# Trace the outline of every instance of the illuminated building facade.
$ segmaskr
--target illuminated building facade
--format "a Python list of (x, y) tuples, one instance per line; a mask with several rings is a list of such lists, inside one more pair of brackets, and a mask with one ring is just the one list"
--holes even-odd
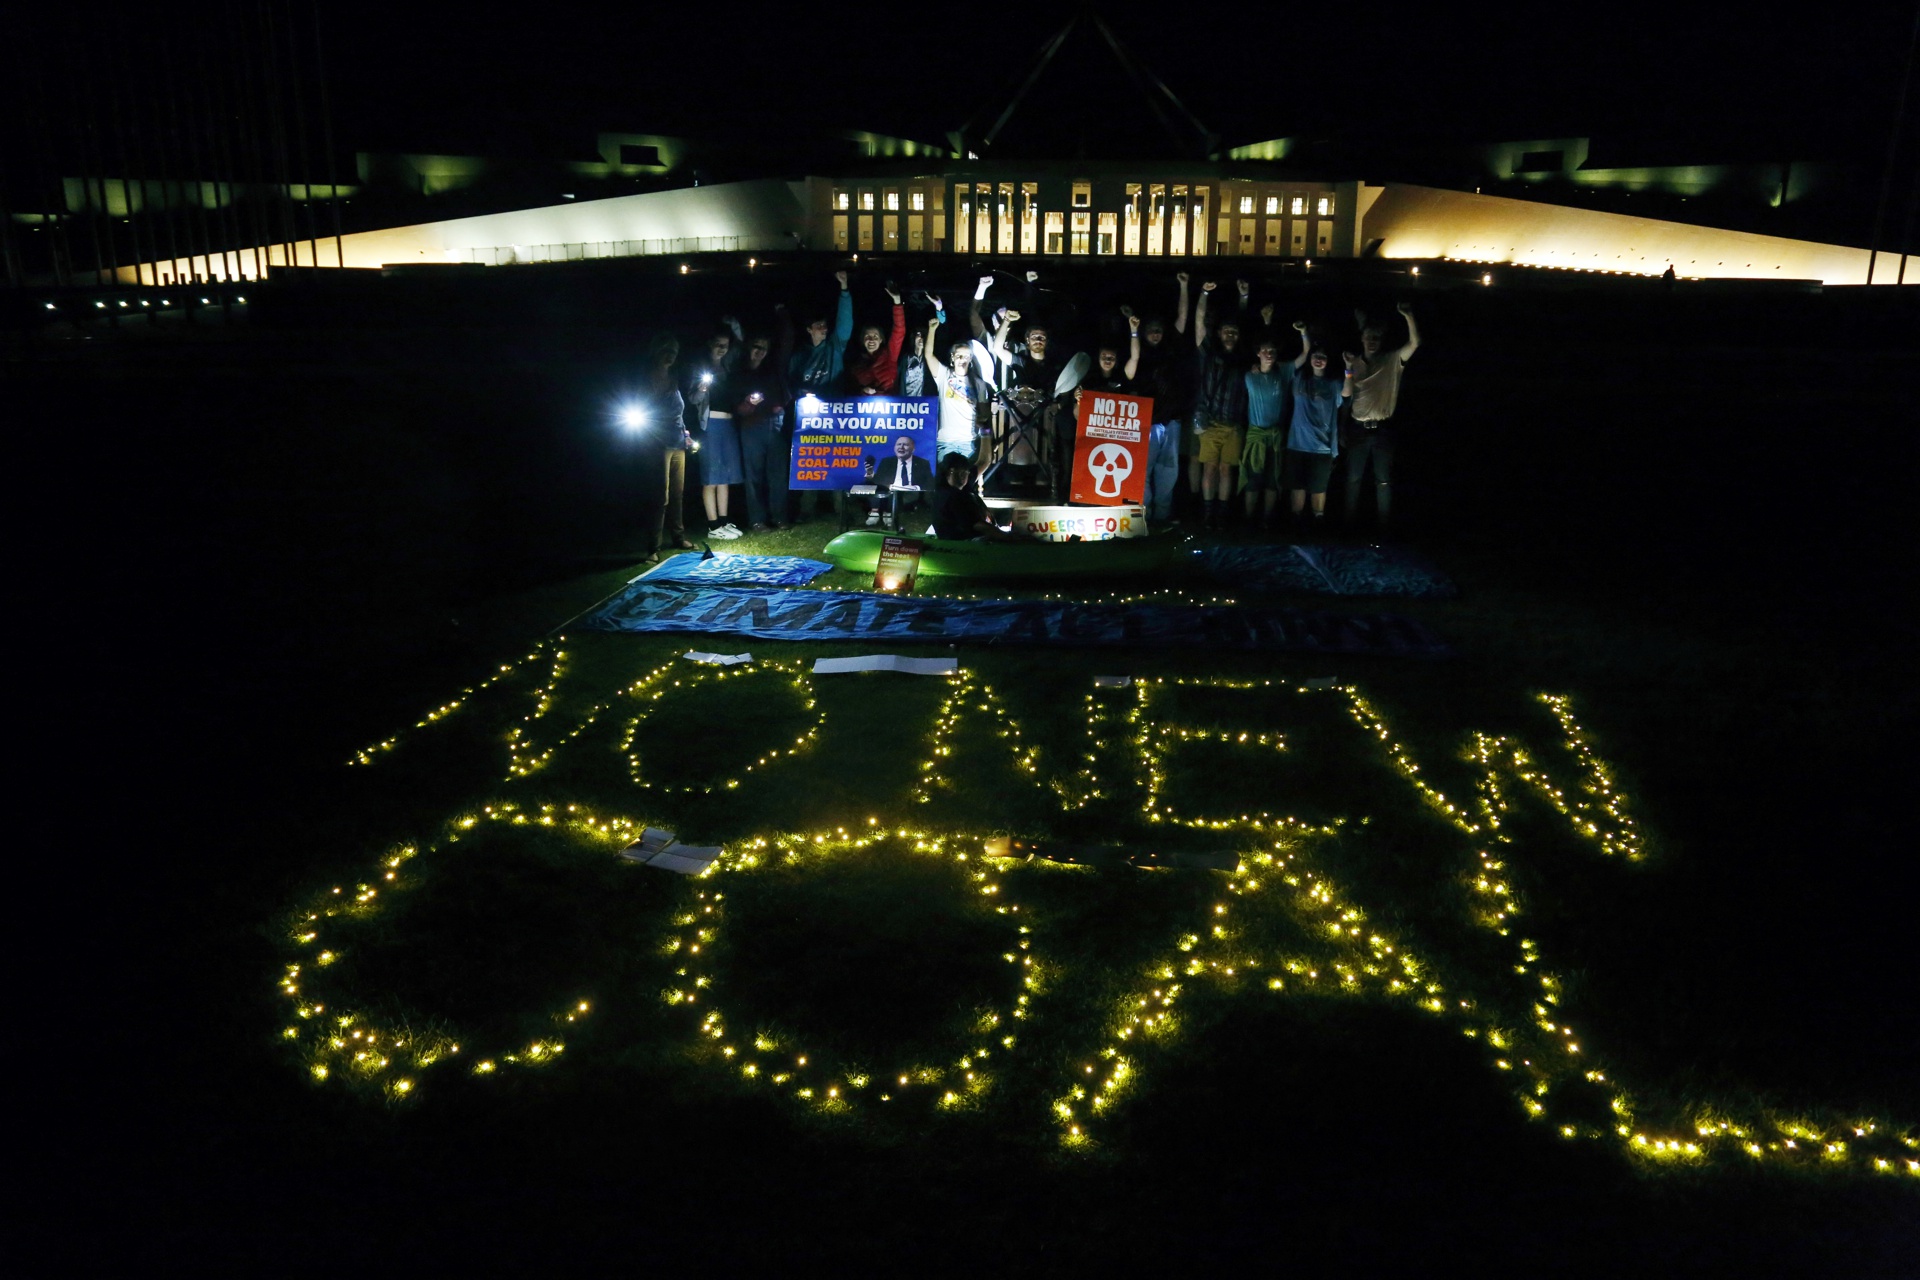
[(1277, 174), (1223, 177), (1203, 166), (1029, 165), (968, 166), (955, 172), (815, 179), (808, 185), (807, 244), (848, 253), (948, 253), (972, 257), (1171, 258), (1212, 256), (1329, 257), (1354, 255), (1360, 185)]

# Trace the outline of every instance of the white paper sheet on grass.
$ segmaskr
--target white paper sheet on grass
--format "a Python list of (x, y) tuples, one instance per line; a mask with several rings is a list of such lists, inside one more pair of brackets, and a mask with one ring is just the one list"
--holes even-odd
[(875, 671), (886, 671), (926, 675), (952, 675), (958, 672), (958, 658), (915, 658), (896, 655), (865, 655), (854, 657), (817, 659), (813, 667), (813, 673), (837, 673)]
[(649, 827), (644, 830), (640, 839), (621, 851), (622, 857), (635, 862), (685, 875), (703, 873), (722, 852), (721, 847), (692, 846), (679, 843), (674, 833), (662, 829)]
[(751, 653), (728, 655), (699, 651), (689, 651), (683, 655), (684, 660), (713, 665), (733, 665), (753, 661)]

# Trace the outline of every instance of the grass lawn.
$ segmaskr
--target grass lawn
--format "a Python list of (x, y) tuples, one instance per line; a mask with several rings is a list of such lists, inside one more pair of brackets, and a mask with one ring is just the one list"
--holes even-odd
[[(126, 610), (169, 592), (150, 635), (86, 628), (87, 681), (41, 691), (64, 725), (47, 743), (111, 789), (159, 856), (74, 873), (137, 952), (111, 986), (116, 1018), (57, 1172), (126, 1204), (127, 1237), (77, 1241), (70, 1262), (162, 1247), (215, 1266), (567, 1265), (557, 1259), (1022, 1271), (1242, 1265), (1385, 1268), (1453, 1255), (1500, 1273), (1662, 1267), (1849, 1276), (1910, 1272), (1920, 1132), (1910, 901), (1897, 894), (1912, 727), (1910, 545), (1887, 507), (1810, 520), (1775, 505), (1771, 466), (1818, 389), (1760, 385), (1758, 355), (1662, 396), (1655, 426), (1680, 431), (1715, 394), (1749, 416), (1712, 441), (1723, 493), (1705, 504), (1691, 457), (1653, 468), (1607, 435), (1644, 396), (1593, 365), (1541, 366), (1537, 383), (1583, 390), (1551, 452), (1472, 416), (1481, 387), (1456, 365), (1424, 373), (1437, 420), (1482, 431), (1476, 452), (1429, 451), (1408, 483), (1409, 541), (1461, 583), (1458, 600), (1289, 602), (1420, 617), (1459, 651), (1441, 662), (1168, 651), (960, 648), (962, 679), (809, 675), (810, 661), (865, 646), (549, 632), (637, 573), (630, 532), (568, 531), (565, 568), (460, 573), (382, 557), (439, 545), (438, 520), (326, 489), (352, 469), (294, 441), (235, 442), (240, 476), (313, 464), (298, 512), (271, 519), (253, 494), (158, 535), (178, 573), (130, 572), (128, 525), (106, 519)], [(616, 856), (645, 823), (728, 850), (711, 876), (686, 880)], [(1898, 403), (1913, 361), (1895, 353), (1855, 396), (1861, 421)], [(815, 554), (831, 530), (817, 522), (727, 549)], [(993, 838), (1087, 850), (1078, 862), (987, 856)], [(754, 665), (721, 671), (678, 660), (689, 647), (754, 652)], [(1493, 420), (1523, 423), (1539, 386), (1522, 381)]]

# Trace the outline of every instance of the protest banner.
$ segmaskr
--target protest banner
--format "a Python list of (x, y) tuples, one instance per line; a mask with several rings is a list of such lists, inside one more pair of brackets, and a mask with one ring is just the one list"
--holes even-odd
[(886, 536), (876, 562), (874, 586), (878, 591), (908, 593), (912, 591), (924, 548), (922, 541), (896, 536)]
[(866, 463), (878, 465), (895, 454), (896, 443), (902, 436), (912, 442), (913, 455), (932, 465), (936, 455), (937, 403), (934, 399), (879, 396), (829, 399), (803, 395), (795, 405), (790, 487), (797, 490), (841, 490), (866, 482)]
[(1051, 542), (1088, 541), (1147, 536), (1149, 531), (1144, 507), (1134, 506), (1096, 508), (1017, 504), (1012, 507), (1014, 530), (1035, 538)]
[(1153, 403), (1151, 398), (1088, 390), (1080, 396), (1070, 498), (1072, 502), (1099, 505), (1139, 504), (1144, 501), (1148, 443)]

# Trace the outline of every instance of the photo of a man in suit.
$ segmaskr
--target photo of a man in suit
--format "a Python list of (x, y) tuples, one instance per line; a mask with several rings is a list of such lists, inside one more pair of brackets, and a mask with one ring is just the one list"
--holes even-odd
[(892, 456), (882, 460), (873, 469), (867, 481), (880, 490), (869, 501), (868, 528), (884, 522), (888, 529), (899, 527), (901, 517), (911, 511), (927, 509), (934, 480), (931, 464), (916, 455), (914, 441), (903, 434), (895, 439)]

